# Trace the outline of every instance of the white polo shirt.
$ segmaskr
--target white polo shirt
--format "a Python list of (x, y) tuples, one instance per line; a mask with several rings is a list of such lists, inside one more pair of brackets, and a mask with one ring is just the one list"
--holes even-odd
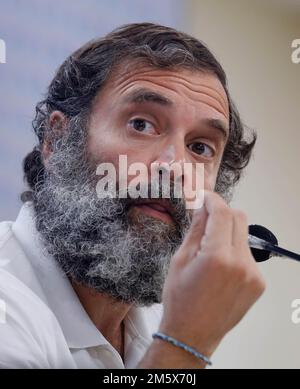
[(0, 222), (0, 368), (135, 368), (144, 355), (152, 340), (152, 333), (157, 331), (162, 315), (162, 304), (155, 304), (148, 308), (132, 308), (125, 319), (125, 352), (124, 363), (118, 353), (96, 327), (90, 319), (80, 302), (68, 279), (63, 273), (54, 259), (47, 254), (37, 238), (38, 234), (34, 225), (32, 204), (28, 201), (22, 208), (15, 222)]

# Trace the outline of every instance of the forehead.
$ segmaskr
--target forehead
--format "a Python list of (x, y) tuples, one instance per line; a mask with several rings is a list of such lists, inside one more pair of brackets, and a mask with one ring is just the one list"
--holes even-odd
[(101, 91), (96, 101), (100, 99), (102, 104), (108, 103), (115, 104), (130, 101), (129, 96), (134, 96), (135, 92), (142, 88), (158, 93), (176, 106), (185, 104), (190, 107), (201, 108), (212, 111), (217, 115), (229, 122), (229, 107), (227, 95), (220, 81), (216, 75), (210, 73), (197, 70), (185, 69), (165, 69), (155, 68), (148, 65), (139, 65), (135, 66), (130, 63), (124, 66), (120, 66), (114, 72)]

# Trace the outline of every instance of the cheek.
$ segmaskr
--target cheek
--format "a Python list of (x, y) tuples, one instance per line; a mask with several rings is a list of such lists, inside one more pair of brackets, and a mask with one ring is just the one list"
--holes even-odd
[(144, 144), (128, 137), (126, 131), (122, 131), (113, 126), (112, 122), (108, 121), (102, 120), (101, 126), (98, 124), (92, 123), (88, 136), (88, 150), (89, 154), (95, 161), (112, 162), (118, 163), (118, 159), (119, 155), (127, 155), (128, 165), (134, 162), (145, 162), (145, 160), (149, 155), (149, 148), (147, 143)]
[[(104, 136), (101, 139), (90, 137), (88, 144), (88, 151), (90, 160), (93, 162), (93, 165), (97, 166), (102, 163), (109, 163), (113, 164), (116, 172), (116, 178), (118, 182), (121, 177), (122, 180), (126, 180), (128, 184), (139, 175), (141, 179), (146, 174), (146, 181), (148, 177), (147, 162), (145, 159), (146, 155), (146, 152), (141, 153), (133, 147), (128, 147), (128, 145), (123, 143), (118, 139), (113, 139), (113, 135), (108, 137)], [(141, 174), (138, 169), (141, 162), (145, 167)]]
[(106, 162), (113, 163), (117, 171), (118, 170), (119, 162), (119, 155), (129, 155), (133, 152), (128, 148), (128, 145), (121, 140), (114, 131), (109, 131), (104, 128), (99, 129), (91, 129), (88, 136), (87, 148), (90, 159), (95, 163), (98, 164), (102, 162)]

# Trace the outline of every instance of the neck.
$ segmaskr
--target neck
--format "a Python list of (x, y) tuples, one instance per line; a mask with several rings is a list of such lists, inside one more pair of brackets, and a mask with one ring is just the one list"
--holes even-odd
[(81, 303), (92, 321), (101, 333), (119, 353), (124, 360), (124, 320), (132, 305), (119, 302), (105, 294), (96, 292), (90, 288), (78, 284), (73, 281), (70, 281)]

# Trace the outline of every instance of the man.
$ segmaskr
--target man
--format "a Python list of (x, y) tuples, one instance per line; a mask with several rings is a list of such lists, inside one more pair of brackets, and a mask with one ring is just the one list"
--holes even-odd
[[(61, 65), (49, 87), (45, 100), (37, 104), (33, 125), (39, 143), (24, 161), (24, 174), (30, 190), (22, 194), (24, 204), (15, 223), (1, 223), (1, 248), (0, 297), (6, 308), (6, 319), (0, 330), (0, 366), (14, 368), (188, 368), (205, 367), (206, 361), (162, 339), (152, 339), (152, 333), (159, 331), (195, 349), (209, 359), (226, 333), (234, 327), (263, 292), (264, 282), (247, 244), (247, 221), (243, 212), (229, 208), (228, 203), (233, 189), (249, 160), (256, 136), (249, 134), (246, 141), (245, 131), (227, 90), (225, 73), (210, 51), (198, 40), (170, 28), (149, 23), (125, 25), (102, 38), (88, 43), (74, 53)], [(169, 198), (162, 196), (163, 183), (159, 181), (159, 198), (107, 197), (97, 194), (97, 166), (110, 162), (119, 173), (123, 166), (118, 165), (119, 155), (126, 155), (129, 165), (138, 162), (150, 169), (153, 163), (204, 165), (204, 205), (199, 209), (188, 209), (185, 197), (175, 198), (173, 189)], [(183, 172), (180, 182), (186, 182), (191, 178)], [(134, 178), (128, 174), (128, 187)], [(170, 175), (170, 180), (174, 186), (175, 177)]]

